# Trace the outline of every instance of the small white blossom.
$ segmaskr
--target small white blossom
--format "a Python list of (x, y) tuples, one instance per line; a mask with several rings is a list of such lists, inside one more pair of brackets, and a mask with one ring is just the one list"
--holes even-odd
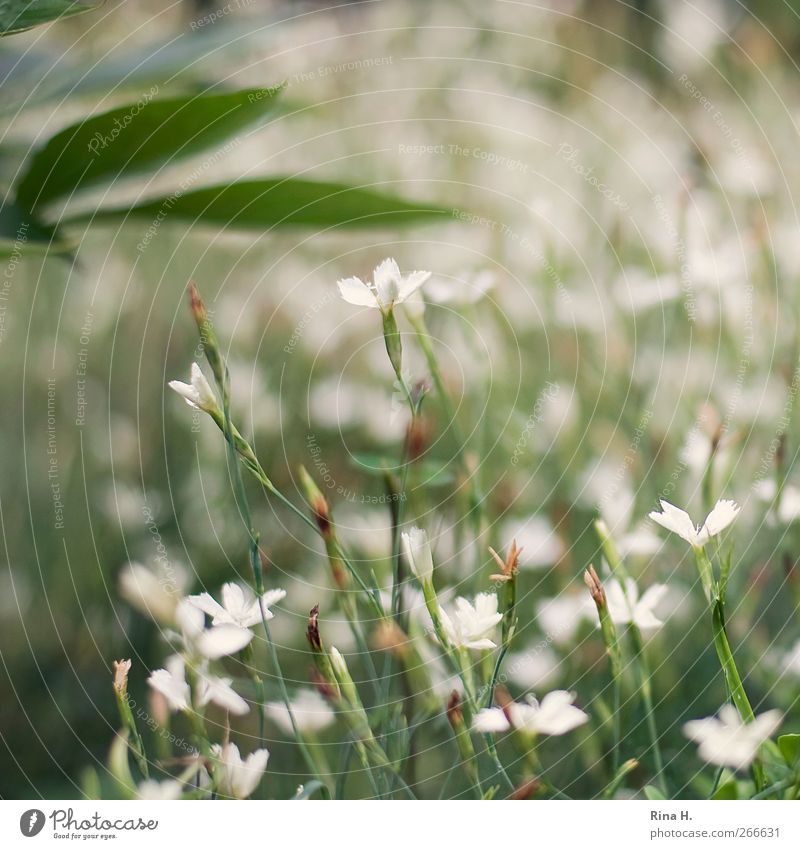
[(478, 650), (485, 649), (494, 649), (496, 645), (491, 638), (497, 625), (502, 619), (502, 614), (498, 612), (497, 594), (481, 593), (476, 596), (473, 604), (463, 597), (457, 598), (452, 618), (443, 608), (439, 610), (445, 635), (449, 643), (454, 646)]
[(190, 699), (190, 689), (185, 677), (185, 668), (183, 659), (178, 655), (172, 655), (165, 663), (165, 668), (154, 670), (147, 680), (150, 686), (164, 696), (171, 710), (176, 711), (189, 709)]
[[(320, 731), (329, 726), (335, 719), (334, 711), (320, 694), (316, 690), (306, 689), (300, 691), (290, 702), (293, 715), (301, 733), (311, 733)], [(288, 735), (294, 734), (293, 727), (286, 706), (283, 702), (270, 702), (265, 705), (266, 713), (279, 728)]]
[(668, 530), (675, 533), (696, 548), (702, 547), (713, 537), (725, 530), (736, 518), (740, 509), (733, 500), (719, 500), (702, 525), (696, 526), (688, 514), (684, 511), (667, 502), (662, 499), (661, 504), (662, 509), (661, 513), (654, 511), (649, 514), (650, 518)]
[(166, 624), (174, 622), (175, 610), (188, 584), (188, 578), (183, 568), (175, 564), (165, 567), (160, 560), (158, 573), (139, 563), (129, 562), (119, 576), (119, 592), (136, 609), (158, 622)]
[(181, 795), (183, 787), (179, 781), (171, 779), (160, 782), (150, 779), (142, 782), (137, 788), (137, 798), (143, 800), (171, 800), (178, 799)]
[(742, 722), (735, 707), (727, 703), (721, 708), (717, 717), (711, 717), (687, 722), (684, 726), (684, 732), (688, 738), (699, 744), (698, 752), (701, 758), (711, 764), (745, 770), (756, 757), (759, 746), (774, 734), (781, 722), (783, 716), (779, 710), (766, 711), (747, 724)]
[(567, 733), (588, 721), (588, 715), (574, 705), (575, 694), (564, 690), (556, 690), (545, 695), (541, 702), (529, 695), (523, 703), (513, 702), (504, 709), (498, 707), (485, 709), (478, 712), (473, 721), (472, 729), (480, 733), (502, 733), (513, 728), (531, 736), (541, 734), (555, 736)]
[(354, 305), (380, 309), (383, 312), (388, 312), (397, 304), (403, 303), (431, 276), (429, 271), (414, 271), (404, 277), (394, 259), (388, 258), (375, 268), (372, 282), (366, 282), (357, 277), (352, 277), (339, 280), (337, 284), (341, 295), (344, 300)]
[(231, 688), (231, 679), (218, 677), (201, 670), (198, 674), (197, 684), (198, 702), (200, 708), (212, 703), (234, 715), (241, 716), (249, 712), (249, 704)]
[(409, 532), (402, 532), (402, 538), (403, 548), (406, 559), (413, 573), (420, 582), (424, 583), (432, 579), (434, 567), (430, 545), (426, 531), (414, 526)]
[[(225, 583), (221, 589), (222, 604), (217, 603), (209, 593), (190, 596), (188, 600), (197, 608), (212, 617), (212, 624), (216, 626), (223, 625), (234, 625), (240, 628), (250, 628), (261, 623), (261, 613), (258, 600), (253, 593), (234, 583)], [(278, 589), (265, 592), (262, 597), (265, 619), (270, 620), (275, 616), (269, 608), (286, 596), (285, 590)]]
[(215, 395), (211, 387), (197, 363), (193, 362), (191, 368), (191, 382), (187, 384), (176, 380), (170, 381), (168, 385), (183, 398), (190, 407), (208, 412), (218, 409), (218, 403)]
[(604, 586), (609, 614), (614, 624), (619, 625), (635, 624), (641, 631), (651, 631), (660, 628), (663, 622), (655, 616), (654, 610), (663, 599), (668, 589), (666, 585), (655, 584), (648, 588), (640, 599), (635, 581), (631, 578), (626, 578), (625, 590), (617, 579), (611, 579)]
[(495, 283), (495, 275), (490, 270), (483, 270), (476, 273), (466, 272), (455, 278), (434, 277), (426, 288), (426, 292), (432, 300), (438, 303), (459, 307), (468, 306), (476, 303), (484, 297), (493, 287)]
[(253, 752), (243, 761), (238, 748), (234, 743), (228, 742), (223, 748), (218, 744), (212, 745), (212, 751), (218, 760), (220, 768), (220, 790), (223, 795), (238, 799), (244, 799), (251, 795), (257, 787), (266, 768), (269, 756), (268, 749), (259, 749)]
[(209, 628), (205, 628), (205, 620), (203, 612), (188, 599), (184, 599), (178, 604), (175, 615), (185, 647), (192, 653), (210, 659), (218, 659), (224, 656), (235, 654), (249, 644), (253, 638), (253, 633), (247, 628), (232, 624), (213, 625)]

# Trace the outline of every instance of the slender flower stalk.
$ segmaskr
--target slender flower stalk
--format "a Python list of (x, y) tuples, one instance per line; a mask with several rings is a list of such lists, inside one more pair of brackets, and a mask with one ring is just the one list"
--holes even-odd
[(584, 574), (584, 580), (598, 613), (601, 631), (609, 660), (611, 669), (613, 696), (613, 713), (612, 717), (613, 737), (613, 769), (616, 774), (619, 765), (621, 732), (620, 725), (621, 692), (622, 680), (622, 658), (616, 628), (609, 612), (606, 594), (594, 568), (591, 564)]
[(132, 712), (127, 689), (128, 674), (131, 668), (131, 660), (113, 661), (114, 674), (113, 679), (113, 687), (118, 709), (123, 726), (128, 732), (129, 744), (139, 769), (146, 780), (149, 776), (148, 762), (143, 740), (137, 728)]
[[(633, 647), (633, 662), (638, 688), (642, 702), (659, 785), (664, 795), (668, 793), (658, 730), (656, 723), (653, 702), (651, 673), (644, 648), (644, 642), (639, 624), (635, 615), (631, 615), (628, 624), (628, 633)], [(630, 578), (608, 527), (603, 519), (598, 519), (595, 523), (594, 527), (607, 563), (618, 584), (627, 608), (631, 610), (631, 600), (628, 594)]]
[(478, 798), (483, 798), (483, 789), (481, 785), (477, 764), (476, 753), (465, 722), (459, 694), (454, 690), (449, 697), (446, 710), (446, 714), (455, 738), (462, 766), (467, 777), (475, 789)]

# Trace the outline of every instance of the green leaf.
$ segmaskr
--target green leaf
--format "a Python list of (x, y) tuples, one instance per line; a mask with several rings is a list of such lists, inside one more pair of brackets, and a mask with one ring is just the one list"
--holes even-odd
[[(414, 461), (413, 466), (416, 472), (424, 481), (424, 485), (431, 486), (450, 485), (455, 480), (454, 467), (454, 462), (443, 462), (433, 459), (422, 459)], [(359, 470), (371, 476), (384, 477), (386, 470), (397, 471), (397, 461), (381, 455), (362, 452), (355, 452), (352, 456), (353, 463)]]
[(60, 18), (68, 17), (89, 11), (101, 4), (87, 5), (77, 0), (0, 0), (0, 37), (24, 31), (38, 25), (45, 24)]
[(35, 153), (17, 188), (17, 202), (21, 207), (32, 210), (54, 200), (95, 184), (109, 182), (189, 156), (232, 137), (239, 131), (266, 115), (272, 108), (281, 88), (258, 88), (218, 94), (186, 95), (175, 98), (155, 99), (159, 87), (154, 84), (138, 101), (86, 119), (59, 132)]
[(73, 218), (72, 222), (117, 220), (130, 217), (144, 218), (151, 222), (165, 218), (212, 225), (223, 228), (264, 230), (288, 225), (318, 227), (395, 227), (434, 217), (444, 218), (450, 214), (448, 210), (422, 203), (411, 202), (379, 191), (342, 184), (287, 177), (236, 182), (232, 184), (215, 186), (155, 199), (129, 208), (102, 209)]
[(736, 780), (730, 780), (725, 783), (720, 785), (712, 798), (716, 800), (736, 800), (739, 798), (738, 793), (738, 786)]
[(667, 799), (659, 789), (652, 785), (646, 785), (643, 789), (644, 794), (648, 800), (653, 801), (663, 801)]
[(787, 734), (777, 737), (777, 744), (781, 754), (789, 767), (794, 767), (800, 760), (800, 734)]
[(58, 253), (69, 250), (69, 246), (59, 239), (55, 230), (42, 224), (29, 214), (22, 211), (12, 203), (7, 201), (0, 209), (0, 257), (17, 259), (27, 252), (45, 253), (49, 251)]

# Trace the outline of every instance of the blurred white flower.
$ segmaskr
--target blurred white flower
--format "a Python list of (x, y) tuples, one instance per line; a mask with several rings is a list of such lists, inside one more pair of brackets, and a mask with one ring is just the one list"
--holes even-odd
[(398, 265), (394, 259), (387, 258), (374, 269), (373, 282), (365, 282), (356, 276), (339, 280), (337, 284), (341, 295), (344, 300), (354, 305), (380, 309), (383, 312), (388, 312), (397, 304), (402, 303), (430, 277), (430, 271), (414, 271), (406, 276), (402, 276)]
[[(191, 706), (191, 691), (186, 679), (185, 660), (179, 655), (171, 655), (165, 663), (165, 668), (154, 670), (148, 679), (148, 684), (165, 697), (171, 710), (176, 711), (188, 710)], [(230, 686), (230, 679), (213, 676), (202, 666), (196, 670), (197, 682), (197, 707), (204, 707), (211, 702), (235, 715), (245, 715), (249, 710), (249, 705)]]
[(573, 705), (575, 694), (564, 690), (556, 690), (545, 695), (541, 702), (532, 696), (527, 696), (525, 703), (513, 702), (504, 709), (498, 707), (483, 709), (474, 717), (472, 729), (481, 733), (502, 733), (513, 728), (531, 736), (542, 734), (553, 736), (565, 734), (588, 721), (588, 715)]
[(734, 501), (728, 500), (719, 500), (702, 525), (696, 526), (686, 512), (661, 499), (662, 513), (654, 511), (648, 515), (651, 519), (670, 531), (675, 533), (696, 548), (702, 547), (713, 537), (719, 534), (735, 520), (740, 510)]
[(197, 363), (193, 362), (191, 368), (191, 382), (187, 384), (176, 380), (170, 381), (168, 385), (183, 398), (190, 407), (208, 412), (218, 409), (217, 399), (211, 387)]
[(786, 653), (783, 656), (781, 665), (784, 672), (800, 677), (800, 641), (798, 641), (791, 650)]
[(198, 705), (203, 708), (211, 702), (234, 715), (241, 716), (249, 712), (249, 704), (231, 688), (231, 679), (218, 677), (202, 670), (198, 672), (197, 685)]
[(402, 538), (403, 548), (406, 559), (413, 573), (420, 582), (424, 583), (432, 579), (434, 567), (430, 545), (426, 531), (414, 526), (409, 532), (402, 532)]
[(457, 278), (445, 278), (437, 275), (431, 279), (425, 290), (430, 299), (438, 303), (454, 306), (467, 306), (478, 302), (492, 289), (495, 283), (494, 273), (485, 269), (474, 274), (466, 271)]
[(446, 638), (453, 646), (479, 650), (484, 649), (492, 649), (497, 647), (491, 638), (497, 625), (502, 619), (502, 614), (498, 612), (498, 602), (497, 595), (493, 593), (481, 593), (476, 596), (473, 604), (463, 597), (456, 598), (452, 619), (444, 609), (440, 607), (440, 615)]
[(137, 562), (129, 562), (119, 575), (119, 590), (122, 597), (136, 609), (160, 623), (168, 624), (174, 621), (176, 607), (188, 585), (188, 577), (184, 569), (176, 564), (166, 564), (163, 560), (158, 560), (158, 573)]
[[(261, 623), (261, 613), (258, 600), (249, 589), (244, 589), (237, 583), (230, 582), (223, 585), (221, 589), (222, 604), (217, 603), (209, 593), (189, 596), (189, 602), (212, 618), (213, 625), (234, 625), (240, 628), (250, 628)], [(265, 592), (262, 597), (265, 619), (270, 620), (275, 616), (269, 608), (287, 595), (284, 589), (276, 589)]]
[(218, 760), (220, 768), (219, 778), (220, 782), (220, 792), (224, 795), (238, 799), (243, 799), (249, 797), (257, 787), (266, 768), (269, 756), (268, 749), (259, 749), (251, 753), (246, 759), (242, 760), (238, 747), (233, 743), (229, 742), (222, 746), (215, 743), (212, 747), (212, 752)]
[[(306, 733), (320, 731), (327, 727), (334, 721), (335, 715), (333, 710), (325, 700), (316, 690), (305, 689), (298, 692), (290, 703), (295, 720), (300, 731)], [(288, 735), (293, 734), (293, 727), (286, 707), (283, 702), (270, 702), (265, 705), (266, 713), (281, 730)]]
[(205, 619), (203, 611), (197, 607), (188, 599), (184, 599), (177, 605), (175, 617), (180, 628), (183, 642), (189, 651), (209, 659), (216, 659), (238, 652), (251, 642), (253, 634), (248, 628), (233, 624), (213, 625), (209, 628), (205, 628)]
[(560, 645), (567, 644), (571, 642), (582, 622), (589, 620), (593, 621), (596, 614), (596, 608), (586, 591), (578, 593), (570, 592), (563, 592), (553, 598), (540, 600), (536, 606), (536, 616), (542, 631), (549, 640)]
[(173, 779), (165, 780), (160, 782), (149, 778), (138, 785), (136, 794), (138, 799), (145, 800), (171, 800), (178, 799), (181, 795), (183, 788), (180, 782)]
[(558, 679), (561, 663), (560, 659), (554, 651), (546, 645), (538, 644), (530, 648), (508, 656), (504, 665), (505, 674), (516, 684), (525, 689), (543, 688), (553, 683)]
[(746, 769), (756, 756), (759, 746), (776, 731), (782, 720), (782, 713), (777, 710), (766, 711), (747, 724), (742, 722), (735, 707), (727, 703), (720, 710), (718, 716), (689, 721), (684, 726), (684, 732), (689, 739), (699, 744), (698, 752), (701, 758), (711, 764), (739, 769)]
[(536, 515), (523, 522), (514, 521), (506, 523), (503, 528), (501, 536), (505, 539), (515, 539), (521, 550), (519, 564), (521, 568), (536, 569), (551, 565), (560, 559), (565, 550), (564, 544), (550, 523), (544, 516)]
[(612, 579), (604, 584), (608, 610), (612, 621), (617, 625), (635, 624), (641, 631), (651, 631), (660, 628), (663, 622), (655, 616), (654, 610), (663, 599), (668, 589), (666, 585), (655, 584), (648, 588), (640, 598), (635, 581), (631, 578), (627, 578), (625, 582), (625, 592), (618, 579)]
[(164, 696), (170, 709), (174, 711), (185, 710), (189, 708), (190, 696), (190, 689), (185, 677), (185, 667), (183, 659), (178, 655), (172, 655), (165, 661), (165, 668), (155, 669), (146, 680), (150, 686)]
[[(777, 510), (777, 520), (783, 524), (790, 524), (800, 518), (800, 488), (790, 484), (785, 484), (782, 490)], [(754, 487), (754, 492), (759, 499), (770, 502), (776, 498), (777, 492), (777, 487), (774, 479), (765, 479), (758, 482)], [(768, 518), (769, 523), (774, 526), (776, 516), (770, 511)]]

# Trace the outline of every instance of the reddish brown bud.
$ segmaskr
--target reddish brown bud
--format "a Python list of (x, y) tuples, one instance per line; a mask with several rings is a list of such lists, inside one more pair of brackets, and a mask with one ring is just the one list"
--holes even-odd
[(313, 651), (317, 652), (322, 650), (322, 644), (318, 626), (319, 606), (317, 603), (311, 610), (309, 616), (307, 630), (307, 635), (308, 641)]
[(517, 546), (516, 541), (512, 540), (505, 561), (493, 548), (489, 547), (489, 551), (495, 561), (501, 570), (499, 574), (490, 575), (492, 581), (507, 582), (516, 576), (518, 571), (518, 563), (522, 548)]
[(584, 574), (584, 581), (598, 610), (605, 608), (606, 604), (606, 598), (604, 590), (594, 567), (590, 565)]
[(310, 674), (311, 682), (319, 693), (327, 700), (332, 702), (336, 701), (337, 697), (336, 691), (323, 676), (316, 667), (311, 667)]
[(537, 793), (541, 786), (541, 782), (536, 777), (532, 777), (525, 780), (512, 791), (508, 797), (511, 800), (525, 800), (529, 799)]
[(464, 722), (463, 713), (461, 706), (461, 699), (459, 693), (454, 689), (449, 696), (446, 710), (448, 721), (454, 730), (462, 726)]

